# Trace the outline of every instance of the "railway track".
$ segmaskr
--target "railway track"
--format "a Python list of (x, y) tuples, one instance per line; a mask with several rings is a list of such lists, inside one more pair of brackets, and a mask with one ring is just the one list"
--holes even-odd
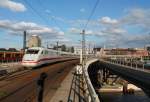
[[(3, 91), (7, 92), (7, 96), (6, 94), (5, 96), (0, 98), (0, 101), (3, 102), (21, 102), (19, 101), (17, 101), (15, 97), (18, 96), (22, 97), (22, 99), (21, 101), (26, 102), (31, 102), (36, 99), (37, 95), (37, 89), (36, 84), (37, 80), (39, 77), (40, 73), (44, 72), (48, 74), (48, 78), (46, 80), (46, 87), (47, 91), (44, 93), (45, 97), (47, 93), (48, 95), (48, 90), (53, 92), (54, 91), (53, 86), (54, 88), (56, 87), (55, 85), (58, 84), (62, 80), (69, 70), (69, 67), (73, 66), (73, 65), (79, 61), (75, 60), (69, 61), (70, 60), (63, 62), (60, 63), (59, 61), (59, 64), (57, 63), (46, 66), (43, 67), (38, 69), (32, 70), (30, 70), (21, 74), (16, 74), (13, 78), (9, 77), (4, 80), (9, 82), (2, 86), (0, 86), (0, 92), (4, 92)], [(53, 84), (49, 85), (47, 85), (51, 83), (51, 82), (56, 84), (54, 85)], [(65, 66), (68, 64), (69, 64), (69, 66)], [(26, 94), (29, 93), (31, 94)], [(58, 85), (57, 87), (59, 87)]]
[[(12, 80), (17, 78), (20, 79), (18, 78), (24, 75), (29, 72), (30, 72), (37, 69), (25, 69), (27, 70), (18, 71), (18, 72), (6, 75), (0, 78), (0, 81), (5, 81), (9, 82), (7, 81)], [(67, 59), (63, 60), (61, 60), (51, 63), (47, 64), (47, 65), (51, 65), (59, 63), (66, 61), (70, 61)], [(0, 88), (3, 86), (8, 85), (6, 84), (10, 84), (8, 83), (3, 85), (0, 84)], [(45, 67), (46, 65), (42, 66), (40, 67)], [(39, 68), (38, 66), (37, 68)]]
[(8, 85), (12, 83), (12, 80), (18, 80), (22, 78), (20, 77), (26, 74), (32, 70), (27, 70), (20, 73), (16, 73), (15, 75), (8, 76), (3, 79), (4, 80), (0, 80), (0, 88), (6, 87)]
[(19, 76), (24, 74), (30, 71), (30, 69), (26, 69), (26, 70), (19, 71), (12, 74), (9, 74), (5, 75), (0, 78), (0, 81), (7, 80), (19, 77)]

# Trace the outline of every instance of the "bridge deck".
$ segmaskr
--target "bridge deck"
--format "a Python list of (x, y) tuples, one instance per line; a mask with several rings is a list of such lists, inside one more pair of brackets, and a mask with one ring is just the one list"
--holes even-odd
[(136, 70), (132, 68), (125, 66), (120, 65), (118, 64), (114, 64), (107, 61), (104, 61), (100, 60), (101, 65), (102, 65), (109, 70), (122, 77), (132, 83), (143, 89), (149, 96), (150, 94), (150, 80), (149, 82), (150, 78), (150, 74), (149, 72), (139, 71), (141, 70)]

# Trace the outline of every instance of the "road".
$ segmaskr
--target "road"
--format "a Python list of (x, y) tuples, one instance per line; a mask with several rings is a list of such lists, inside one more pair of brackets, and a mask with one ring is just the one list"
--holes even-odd
[(44, 66), (41, 68), (36, 69), (24, 72), (24, 73), (18, 75), (13, 77), (8, 78), (4, 79), (6, 80), (0, 81), (0, 92), (1, 96), (0, 98), (0, 102), (36, 102), (37, 100), (38, 87), (37, 86), (37, 80), (38, 80), (41, 73), (44, 72), (48, 75), (48, 76), (45, 81), (44, 96), (44, 102), (48, 102), (51, 99), (58, 87), (60, 87), (60, 84), (65, 77), (68, 73), (78, 61), (76, 60), (71, 60), (73, 61), (68, 61), (54, 64), (46, 66)]

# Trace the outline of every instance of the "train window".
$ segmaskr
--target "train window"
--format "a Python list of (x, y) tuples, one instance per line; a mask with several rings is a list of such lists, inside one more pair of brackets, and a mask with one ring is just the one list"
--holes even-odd
[(48, 52), (49, 51), (45, 50), (45, 54), (48, 54)]
[(40, 53), (43, 54), (43, 51)]
[(49, 53), (52, 55), (54, 55), (54, 52), (52, 51)]
[(31, 49), (27, 50), (26, 54), (38, 54), (39, 50), (36, 50)]
[(53, 52), (52, 51), (48, 52), (52, 55), (53, 55)]

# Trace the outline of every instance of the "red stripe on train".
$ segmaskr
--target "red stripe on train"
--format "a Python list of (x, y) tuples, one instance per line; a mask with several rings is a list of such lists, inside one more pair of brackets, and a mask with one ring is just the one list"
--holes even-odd
[(21, 63), (38, 63), (43, 61), (56, 59), (61, 59), (63, 57), (58, 57), (54, 58), (44, 58), (37, 61), (24, 61)]

